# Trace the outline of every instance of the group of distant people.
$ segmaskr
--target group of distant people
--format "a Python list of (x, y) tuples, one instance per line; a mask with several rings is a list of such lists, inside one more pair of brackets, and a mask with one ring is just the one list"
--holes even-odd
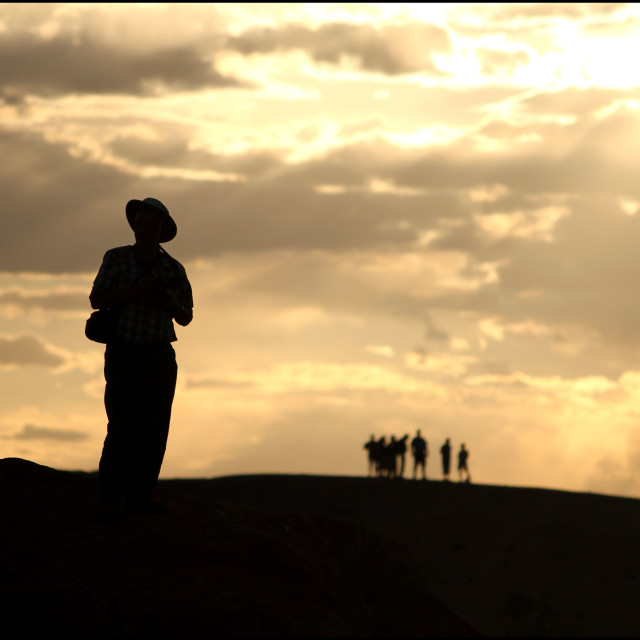
[[(427, 479), (427, 461), (429, 454), (429, 448), (426, 440), (418, 429), (416, 435), (407, 446), (409, 434), (405, 434), (402, 438), (396, 440), (395, 436), (391, 436), (388, 443), (385, 436), (378, 439), (371, 435), (370, 440), (363, 445), (368, 453), (368, 477), (391, 478), (404, 478), (406, 453), (410, 450), (414, 462), (413, 467), (413, 479), (417, 479), (419, 469), (421, 469), (422, 479)], [(463, 442), (458, 453), (458, 473), (460, 482), (471, 482), (468, 463), (470, 453)], [(442, 465), (443, 480), (450, 481), (451, 455), (451, 444), (448, 437), (440, 449)]]

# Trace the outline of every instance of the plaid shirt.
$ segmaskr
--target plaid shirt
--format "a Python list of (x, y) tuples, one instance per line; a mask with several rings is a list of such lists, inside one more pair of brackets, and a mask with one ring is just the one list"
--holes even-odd
[[(168, 289), (174, 293), (181, 304), (188, 309), (193, 307), (192, 291), (184, 267), (177, 261), (170, 258), (164, 254), (150, 268), (138, 260), (133, 249), (133, 244), (108, 250), (105, 254), (100, 268), (93, 284), (92, 293), (96, 291), (126, 288), (133, 285), (142, 277), (154, 277), (160, 289)], [(170, 311), (149, 301), (136, 300), (117, 307), (115, 332), (118, 342), (129, 344), (141, 344), (173, 342), (177, 340)]]

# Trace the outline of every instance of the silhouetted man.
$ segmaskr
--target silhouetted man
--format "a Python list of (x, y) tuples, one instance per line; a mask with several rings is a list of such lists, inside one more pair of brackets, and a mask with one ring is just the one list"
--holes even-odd
[(442, 463), (443, 475), (444, 480), (449, 480), (450, 469), (451, 449), (450, 444), (450, 440), (448, 437), (440, 450), (442, 459)]
[(396, 441), (396, 455), (399, 459), (399, 469), (397, 477), (402, 478), (404, 477), (405, 463), (405, 459), (407, 448), (407, 444), (406, 444), (409, 434), (403, 435), (403, 437)]
[(465, 448), (465, 444), (461, 444), (460, 450), (458, 454), (458, 467), (460, 482), (462, 482), (465, 475), (466, 477), (465, 481), (470, 483), (470, 476), (468, 468), (469, 451)]
[(135, 244), (111, 249), (105, 254), (90, 295), (91, 306), (95, 309), (107, 308), (116, 309), (114, 337), (106, 346), (104, 371), (106, 383), (105, 402), (108, 425), (99, 466), (100, 516), (105, 519), (121, 517), (126, 512), (133, 514), (151, 514), (164, 512), (164, 507), (152, 501), (151, 496), (159, 475), (166, 447), (177, 374), (175, 353), (171, 343), (177, 340), (172, 320), (185, 327), (191, 322), (193, 305), (191, 289), (184, 267), (165, 252), (159, 244), (172, 240), (177, 232), (176, 224), (164, 205), (153, 197), (142, 200), (130, 200), (126, 206), (126, 217), (135, 234)]
[(376, 455), (377, 443), (375, 440), (374, 435), (371, 435), (369, 441), (364, 444), (364, 448), (368, 451), (368, 476), (371, 477), (375, 476), (376, 470)]
[(411, 443), (411, 450), (414, 458), (413, 479), (416, 479), (418, 466), (422, 466), (422, 475), (423, 479), (426, 479), (426, 461), (428, 454), (428, 446), (426, 440), (422, 438), (420, 430), (417, 430), (417, 433)]
[(388, 445), (385, 458), (387, 471), (387, 476), (391, 478), (395, 478), (397, 474), (397, 441), (395, 440), (395, 436), (391, 436), (391, 439)]
[(377, 442), (375, 447), (376, 457), (376, 473), (377, 477), (383, 477), (385, 474), (385, 460), (387, 448), (386, 439), (383, 435)]

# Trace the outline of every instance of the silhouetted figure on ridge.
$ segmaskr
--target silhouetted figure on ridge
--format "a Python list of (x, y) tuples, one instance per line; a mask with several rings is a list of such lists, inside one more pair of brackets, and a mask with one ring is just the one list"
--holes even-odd
[(451, 453), (450, 440), (448, 437), (440, 450), (442, 459), (443, 479), (449, 481)]
[(468, 466), (469, 451), (465, 448), (465, 444), (461, 444), (460, 452), (459, 450), (458, 455), (458, 467), (460, 482), (462, 482), (465, 476), (465, 482), (469, 483), (471, 481)]
[(172, 320), (185, 327), (191, 322), (193, 302), (191, 288), (184, 267), (165, 252), (159, 244), (173, 240), (177, 232), (176, 224), (164, 205), (153, 197), (142, 200), (130, 200), (126, 206), (126, 217), (135, 235), (135, 244), (111, 249), (106, 252), (90, 293), (91, 306), (95, 309), (116, 309), (112, 335), (106, 344), (104, 373), (106, 382), (104, 401), (108, 420), (107, 432), (99, 465), (100, 517), (104, 519), (118, 518), (126, 514), (162, 514), (165, 509), (151, 499), (160, 471), (166, 447), (177, 374), (175, 353), (171, 343), (177, 340)]
[(397, 477), (402, 478), (404, 477), (405, 465), (405, 460), (407, 449), (407, 440), (410, 434), (405, 434), (403, 437), (396, 441), (396, 455), (399, 460), (399, 468)]
[(413, 479), (415, 480), (417, 476), (417, 470), (418, 466), (422, 466), (422, 478), (426, 480), (426, 460), (428, 456), (428, 445), (425, 439), (421, 435), (421, 431), (417, 429), (417, 433), (411, 443), (411, 450), (414, 458)]
[(380, 477), (394, 478), (396, 473), (396, 459), (395, 452), (396, 444), (395, 437), (392, 435), (389, 442), (384, 441), (380, 449), (380, 461), (379, 463)]
[(375, 451), (376, 465), (376, 477), (384, 477), (385, 473), (385, 459), (387, 447), (386, 440), (385, 436), (382, 436), (376, 443)]
[(368, 468), (368, 476), (373, 478), (376, 474), (377, 470), (377, 454), (377, 442), (372, 434), (369, 441), (364, 444), (364, 448), (367, 450)]
[(397, 478), (397, 452), (398, 444), (394, 436), (392, 434), (390, 442), (388, 446), (386, 463), (387, 461), (387, 469), (388, 477), (393, 478)]

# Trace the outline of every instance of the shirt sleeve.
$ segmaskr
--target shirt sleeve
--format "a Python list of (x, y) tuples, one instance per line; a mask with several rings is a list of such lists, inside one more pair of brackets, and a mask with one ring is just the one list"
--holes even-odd
[(172, 259), (177, 267), (177, 271), (179, 275), (177, 279), (175, 292), (178, 299), (182, 306), (189, 309), (192, 309), (194, 305), (193, 300), (192, 289), (184, 267), (179, 261)]
[(105, 254), (101, 265), (97, 275), (93, 283), (92, 293), (113, 288), (116, 286), (117, 270), (117, 264), (112, 250), (108, 250)]
[(187, 277), (186, 272), (183, 267), (183, 278), (181, 282), (180, 289), (180, 301), (185, 308), (192, 309), (194, 305), (193, 300), (192, 289), (189, 281)]

